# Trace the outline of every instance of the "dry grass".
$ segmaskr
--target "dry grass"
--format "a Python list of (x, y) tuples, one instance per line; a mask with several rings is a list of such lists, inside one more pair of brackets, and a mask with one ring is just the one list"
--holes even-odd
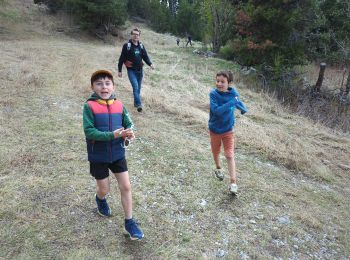
[[(82, 125), (81, 110), (83, 102), (89, 94), (89, 75), (97, 68), (114, 68), (123, 42), (107, 45), (94, 41), (87, 41), (88, 37), (73, 38), (50, 29), (55, 25), (55, 18), (41, 13), (27, 0), (28, 10), (22, 14), (22, 20), (34, 12), (41, 15), (25, 24), (0, 16), (0, 20), (16, 26), (4, 25), (5, 39), (0, 41), (0, 74), (2, 98), (0, 102), (0, 132), (3, 141), (0, 145), (0, 201), (4, 206), (0, 211), (0, 222), (2, 229), (0, 236), (0, 258), (9, 259), (13, 258), (104, 259), (158, 259), (181, 258), (190, 259), (223, 257), (230, 259), (267, 258), (314, 259), (346, 259), (350, 253), (348, 209), (350, 193), (348, 175), (350, 144), (349, 136), (315, 124), (301, 117), (288, 113), (271, 98), (263, 94), (254, 92), (245, 87), (244, 79), (237, 76), (238, 88), (249, 109), (249, 115), (238, 118), (236, 152), (241, 194), (235, 199), (227, 194), (226, 182), (218, 182), (209, 174), (213, 166), (206, 128), (208, 117), (208, 96), (216, 70), (227, 69), (235, 70), (234, 64), (216, 59), (207, 59), (192, 55), (192, 48), (175, 48), (175, 36), (156, 34), (141, 24), (143, 41), (156, 66), (156, 70), (145, 69), (144, 89), (145, 113), (139, 114), (133, 110), (131, 88), (126, 76), (117, 80), (117, 93), (129, 109), (136, 126), (138, 139), (128, 150), (128, 159), (133, 189), (135, 213), (147, 237), (141, 243), (133, 243), (123, 236), (122, 211), (119, 194), (114, 180), (109, 200), (115, 215), (109, 219), (101, 219), (94, 212), (94, 180), (89, 176)], [(16, 12), (22, 12), (23, 6), (14, 1), (6, 7)], [(133, 25), (129, 23), (125, 28), (125, 39)]]
[(343, 68), (331, 67), (327, 67), (325, 73), (320, 93), (311, 97), (310, 94), (317, 81), (319, 73), (319, 66), (316, 64), (310, 64), (299, 69), (304, 72), (303, 82), (303, 86), (299, 86), (298, 89), (294, 88), (293, 93), (289, 93), (294, 97), (291, 100), (291, 106), (296, 113), (307, 117), (326, 126), (348, 133), (350, 132), (350, 108), (349, 104), (344, 97), (340, 99), (345, 89), (348, 73), (348, 71)]
[[(347, 78), (347, 72), (344, 68), (336, 67), (331, 67), (327, 66), (325, 71), (324, 78), (322, 86), (322, 90), (325, 91), (329, 91), (338, 90), (345, 86)], [(305, 73), (306, 78), (307, 78), (311, 85), (315, 85), (317, 81), (319, 75), (319, 71), (320, 69), (319, 64), (313, 64), (309, 64), (309, 65), (302, 68)]]

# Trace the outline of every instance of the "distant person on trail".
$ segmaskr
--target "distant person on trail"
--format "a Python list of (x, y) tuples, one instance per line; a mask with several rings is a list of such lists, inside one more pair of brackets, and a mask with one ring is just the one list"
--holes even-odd
[(229, 192), (234, 195), (236, 195), (238, 190), (234, 154), (234, 135), (233, 130), (235, 122), (235, 118), (234, 113), (236, 108), (240, 110), (242, 115), (247, 112), (247, 108), (239, 99), (239, 95), (235, 88), (231, 85), (233, 81), (233, 76), (231, 72), (221, 71), (216, 74), (216, 89), (213, 89), (210, 93), (210, 112), (208, 124), (209, 128), (212, 152), (216, 167), (214, 174), (219, 180), (223, 180), (224, 178), (219, 157), (220, 156), (221, 144), (223, 144), (224, 150), (224, 154), (226, 158), (228, 166), (228, 170), (230, 178)]
[(104, 217), (108, 217), (112, 214), (109, 206), (107, 202), (106, 197), (110, 190), (109, 170), (112, 172), (117, 180), (121, 195), (121, 201), (125, 217), (125, 229), (132, 240), (141, 240), (144, 235), (132, 217), (132, 196), (127, 163), (125, 156), (125, 148), (135, 137), (133, 130), (132, 131), (133, 124), (127, 111), (122, 102), (116, 99), (115, 88), (112, 72), (106, 70), (98, 70), (91, 75), (91, 86), (93, 93), (84, 104), (83, 109), (83, 125), (86, 138), (88, 158), (90, 165), (90, 174), (95, 178), (97, 187), (95, 198), (97, 205), (97, 213)]
[(133, 89), (134, 103), (134, 107), (136, 107), (138, 112), (142, 111), (141, 91), (143, 75), (143, 60), (154, 70), (154, 66), (151, 61), (144, 46), (140, 41), (140, 36), (141, 32), (138, 28), (134, 28), (131, 32), (131, 38), (128, 42), (123, 45), (121, 54), (119, 58), (118, 67), (118, 77), (122, 77), (122, 67), (124, 62), (127, 69), (128, 77)]
[(178, 38), (176, 39), (177, 45), (178, 46), (179, 46), (180, 40), (180, 38)]
[(187, 39), (188, 37), (188, 40), (186, 44), (186, 48), (187, 47), (189, 43), (191, 47), (192, 45), (192, 36), (190, 35), (188, 35)]

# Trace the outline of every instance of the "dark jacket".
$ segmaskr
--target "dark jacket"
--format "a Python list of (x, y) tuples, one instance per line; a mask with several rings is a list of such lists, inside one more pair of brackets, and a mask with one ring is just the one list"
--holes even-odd
[[(132, 41), (130, 39), (129, 42), (124, 44), (122, 50), (121, 54), (119, 58), (118, 67), (118, 71), (121, 72), (123, 63), (125, 64), (128, 69), (139, 70), (141, 70), (143, 64), (142, 60), (144, 60), (147, 65), (151, 66), (152, 63), (143, 44), (139, 42), (139, 44), (138, 45), (134, 45)], [(128, 45), (128, 43), (130, 47), (128, 51)]]

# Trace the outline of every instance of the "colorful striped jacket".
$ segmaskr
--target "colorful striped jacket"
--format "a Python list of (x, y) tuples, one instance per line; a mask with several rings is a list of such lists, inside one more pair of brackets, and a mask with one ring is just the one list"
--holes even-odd
[(123, 105), (122, 102), (116, 99), (114, 93), (109, 100), (101, 100), (94, 92), (83, 106), (83, 125), (86, 138), (88, 156), (88, 160), (92, 162), (111, 163), (125, 157), (125, 150), (122, 146), (122, 138), (114, 138), (114, 134), (113, 131), (124, 126), (125, 129), (133, 127), (133, 124), (126, 109)]

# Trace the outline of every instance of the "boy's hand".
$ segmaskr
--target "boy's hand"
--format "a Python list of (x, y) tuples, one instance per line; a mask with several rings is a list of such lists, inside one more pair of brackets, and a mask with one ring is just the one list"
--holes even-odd
[(135, 136), (132, 128), (127, 128), (129, 129), (125, 129), (123, 132), (125, 133), (123, 133), (123, 137), (125, 137), (129, 139), (131, 141), (133, 141), (135, 138)]
[(114, 138), (123, 137), (123, 132), (125, 131), (124, 128), (124, 127), (117, 129), (113, 131), (114, 137)]
[(122, 77), (122, 72), (118, 72), (118, 77)]

